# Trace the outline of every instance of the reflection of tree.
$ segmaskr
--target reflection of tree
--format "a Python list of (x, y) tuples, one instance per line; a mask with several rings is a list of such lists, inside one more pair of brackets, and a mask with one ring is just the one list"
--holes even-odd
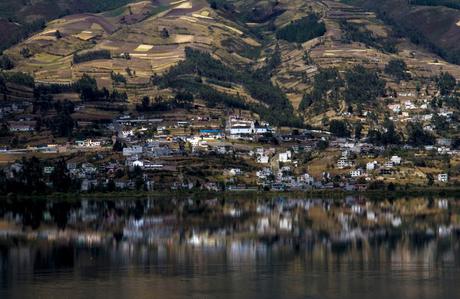
[(68, 221), (68, 216), (71, 209), (71, 207), (70, 203), (66, 202), (58, 202), (53, 204), (50, 210), (50, 214), (53, 218), (55, 223), (59, 229), (65, 229)]

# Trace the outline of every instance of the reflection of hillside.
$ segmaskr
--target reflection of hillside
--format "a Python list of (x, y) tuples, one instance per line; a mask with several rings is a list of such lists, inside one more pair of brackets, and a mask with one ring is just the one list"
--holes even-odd
[(289, 244), (293, 247), (304, 248), (314, 244), (325, 244), (338, 252), (357, 246), (370, 246), (385, 243), (395, 247), (400, 241), (409, 242), (414, 248), (418, 248), (433, 240), (449, 238), (458, 231), (458, 212), (455, 204), (445, 199), (439, 200), (416, 198), (408, 200), (395, 200), (391, 202), (375, 202), (364, 199), (351, 197), (339, 202), (330, 200), (302, 199), (277, 199), (254, 201), (210, 199), (206, 200), (183, 199), (166, 202), (162, 199), (139, 200), (87, 201), (76, 203), (57, 202), (51, 203), (39, 202), (2, 204), (3, 218), (0, 224), (0, 232), (5, 241), (15, 236), (25, 240), (35, 240), (60, 243), (65, 242), (88, 245), (105, 244), (116, 241), (154, 245), (183, 245), (220, 250), (225, 247), (246, 248), (247, 244), (258, 244), (262, 246), (273, 246), (281, 244)]

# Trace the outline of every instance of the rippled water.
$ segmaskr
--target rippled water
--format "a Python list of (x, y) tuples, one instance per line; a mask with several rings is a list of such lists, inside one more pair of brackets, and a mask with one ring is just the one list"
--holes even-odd
[(43, 202), (0, 203), (0, 298), (356, 298), (459, 298), (460, 290), (460, 224), (456, 200), (439, 198), (395, 199), (387, 201), (371, 201), (361, 198), (348, 198), (335, 201), (291, 198), (259, 199), (173, 199), (93, 200), (74, 202)]

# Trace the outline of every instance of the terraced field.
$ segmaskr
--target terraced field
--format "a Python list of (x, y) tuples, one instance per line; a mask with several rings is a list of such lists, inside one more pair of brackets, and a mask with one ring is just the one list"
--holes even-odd
[[(282, 88), (296, 109), (302, 97), (311, 88), (311, 80), (319, 69), (334, 67), (343, 71), (357, 64), (382, 70), (392, 58), (402, 58), (414, 75), (428, 78), (442, 71), (448, 71), (460, 79), (460, 68), (421, 48), (400, 37), (396, 39), (397, 51), (392, 53), (358, 42), (344, 40), (343, 22), (355, 24), (382, 39), (391, 38), (393, 31), (372, 12), (336, 1), (326, 0), (280, 0), (275, 3), (262, 1), (228, 1), (234, 5), (233, 11), (212, 9), (206, 0), (157, 0), (153, 1), (139, 1), (108, 11), (96, 14), (87, 13), (68, 16), (49, 22), (44, 30), (5, 52), (17, 62), (16, 70), (33, 74), (37, 81), (44, 83), (72, 83), (86, 73), (96, 78), (100, 86), (111, 88), (115, 85), (111, 77), (112, 71), (126, 77), (127, 85), (116, 87), (127, 91), (131, 101), (138, 101), (142, 95), (154, 96), (168, 91), (161, 91), (151, 84), (152, 77), (163, 74), (171, 67), (185, 59), (185, 48), (190, 47), (211, 53), (213, 57), (233, 66), (256, 70), (264, 67), (274, 52), (279, 51), (281, 62), (270, 73), (272, 82)], [(298, 44), (275, 39), (276, 31), (311, 13), (317, 13), (328, 30), (323, 36)], [(74, 54), (107, 49), (111, 54), (111, 59), (100, 59), (77, 63), (73, 61)], [(251, 101), (246, 92), (238, 86), (224, 92), (231, 94), (243, 94)], [(252, 6), (257, 17), (245, 17), (240, 12)], [(20, 53), (23, 48), (29, 48), (32, 56), (24, 58)]]

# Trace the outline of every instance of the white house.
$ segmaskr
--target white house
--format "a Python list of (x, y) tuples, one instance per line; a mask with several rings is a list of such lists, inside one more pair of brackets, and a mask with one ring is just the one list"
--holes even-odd
[(78, 147), (93, 148), (97, 148), (101, 146), (101, 142), (99, 141), (93, 141), (92, 139), (89, 139), (85, 140), (78, 140), (75, 142), (77, 146)]
[(362, 169), (355, 169), (357, 170), (352, 170), (350, 173), (351, 177), (359, 177), (363, 175), (363, 173)]
[(375, 170), (378, 166), (378, 165), (377, 161), (372, 161), (374, 162), (368, 162), (366, 165), (366, 169), (367, 171), (371, 171)]
[(307, 184), (308, 185), (313, 185), (314, 183), (314, 178), (310, 175), (307, 173), (306, 173), (302, 175), (298, 178), (299, 181)]
[(139, 167), (143, 168), (144, 166), (144, 162), (139, 160), (136, 160), (132, 162), (132, 166), (135, 167)]
[(268, 164), (269, 162), (269, 157), (266, 155), (261, 155), (257, 156), (257, 163), (262, 164)]
[(134, 131), (132, 130), (121, 130), (123, 131), (119, 132), (119, 137), (121, 138), (125, 138), (134, 136)]
[(231, 138), (233, 135), (233, 138), (244, 135), (263, 134), (271, 132), (272, 130), (268, 123), (262, 123), (260, 124), (252, 120), (248, 120), (242, 119), (238, 117), (231, 117), (227, 123), (227, 130)]
[(337, 164), (337, 168), (340, 169), (342, 169), (352, 166), (352, 164), (347, 158), (343, 157), (342, 157), (338, 160)]
[(390, 160), (394, 165), (400, 165), (402, 161), (402, 158), (398, 156), (392, 156)]
[(256, 172), (256, 176), (261, 179), (264, 179), (274, 174), (273, 173), (270, 168), (265, 168), (261, 170)]
[(386, 163), (385, 161), (384, 167), (387, 168), (393, 168), (394, 167), (394, 163), (391, 161), (387, 161)]
[(291, 162), (292, 156), (292, 155), (291, 151), (287, 151), (283, 153), (280, 153), (279, 156), (279, 162), (286, 163), (287, 163)]
[(237, 176), (242, 174), (242, 173), (241, 169), (237, 168), (234, 168), (229, 170), (229, 174), (232, 176)]

